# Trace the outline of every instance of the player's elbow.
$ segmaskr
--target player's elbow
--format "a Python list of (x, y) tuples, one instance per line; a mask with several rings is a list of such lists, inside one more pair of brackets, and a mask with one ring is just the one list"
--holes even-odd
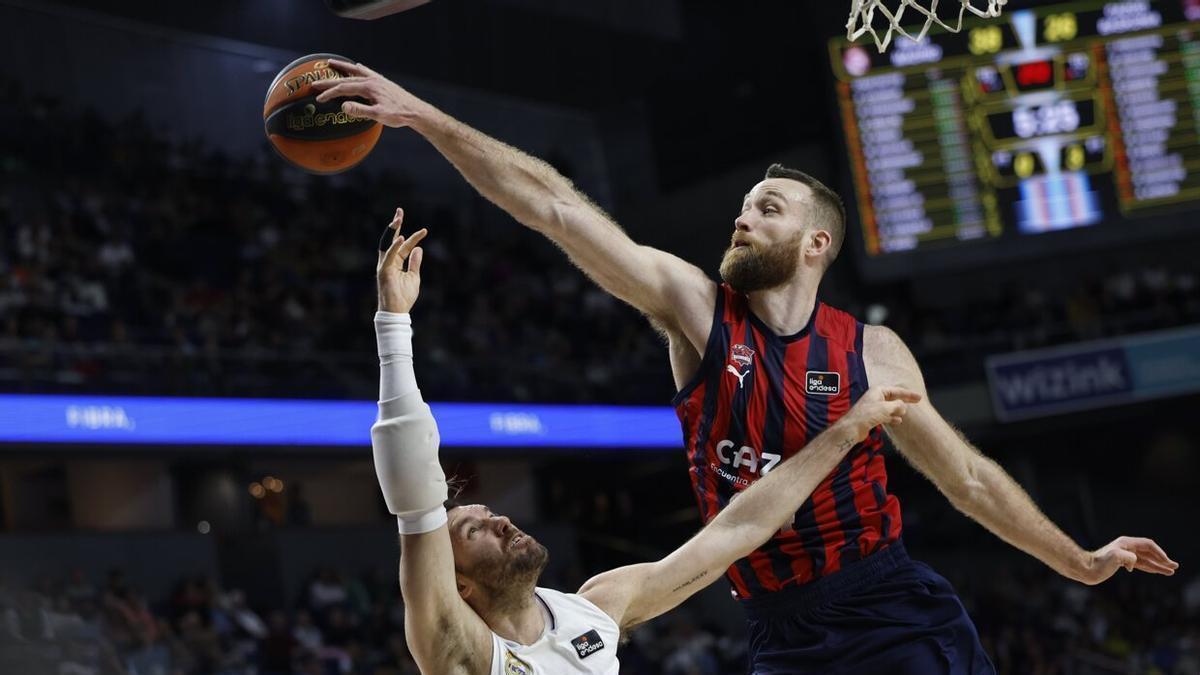
[(440, 439), (436, 422), (417, 391), (411, 394), (381, 403), (381, 419), (371, 427), (372, 455), (379, 484), (390, 512), (397, 515), (419, 514), (441, 507), (447, 496), (446, 479), (438, 457)]
[(989, 494), (988, 483), (984, 467), (979, 466), (980, 462), (970, 462), (953, 475), (944, 480), (939, 487), (953, 505), (961, 511), (969, 515), (975, 515), (984, 509), (989, 500)]

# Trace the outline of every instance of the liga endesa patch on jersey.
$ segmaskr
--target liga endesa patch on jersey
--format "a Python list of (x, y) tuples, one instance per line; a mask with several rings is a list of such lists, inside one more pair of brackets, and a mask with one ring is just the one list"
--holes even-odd
[(576, 651), (578, 656), (583, 659), (603, 649), (605, 644), (596, 630), (591, 630), (586, 633), (572, 640), (571, 643)]
[(831, 396), (837, 395), (840, 391), (840, 374), (836, 372), (814, 371), (807, 371), (805, 377), (805, 390), (807, 394)]

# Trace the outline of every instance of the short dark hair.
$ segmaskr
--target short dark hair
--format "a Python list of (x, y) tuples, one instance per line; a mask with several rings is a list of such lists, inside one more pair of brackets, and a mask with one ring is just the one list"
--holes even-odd
[(816, 178), (802, 171), (787, 167), (779, 163), (774, 163), (768, 167), (764, 178), (783, 178), (798, 181), (811, 189), (815, 197), (815, 214), (831, 235), (831, 244), (826, 266), (828, 268), (838, 256), (845, 238), (846, 220), (845, 206), (840, 196)]

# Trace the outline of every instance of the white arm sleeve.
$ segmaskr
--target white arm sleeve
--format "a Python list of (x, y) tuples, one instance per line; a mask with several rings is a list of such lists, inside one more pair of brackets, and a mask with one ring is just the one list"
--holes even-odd
[(447, 496), (445, 476), (438, 459), (439, 437), (436, 423), (416, 384), (413, 362), (411, 318), (406, 314), (379, 312), (375, 316), (381, 370), (379, 418), (371, 430), (373, 454), (377, 477), (389, 511), (398, 516), (398, 526), (401, 534), (417, 534), (434, 530), (446, 522), (447, 516), (443, 504)]
[(378, 311), (374, 319), (380, 363), (380, 401), (388, 401), (418, 390), (413, 364), (412, 329), (410, 314)]

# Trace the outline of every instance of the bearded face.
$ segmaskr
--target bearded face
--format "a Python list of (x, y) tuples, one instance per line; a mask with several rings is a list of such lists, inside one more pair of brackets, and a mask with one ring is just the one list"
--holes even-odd
[(548, 549), (530, 536), (522, 533), (499, 553), (493, 552), (476, 560), (469, 571), (470, 576), (494, 597), (502, 597), (516, 589), (527, 591), (535, 585), (548, 561)]
[(774, 288), (783, 284), (794, 276), (800, 264), (800, 251), (803, 233), (799, 232), (781, 242), (773, 244), (733, 243), (725, 252), (720, 267), (720, 277), (739, 293), (748, 293)]
[(548, 560), (548, 550), (535, 539), (520, 530), (505, 517), (495, 514), (483, 505), (457, 506), (450, 510), (448, 528), (451, 534), (456, 571), (478, 589), (492, 608), (518, 604), (524, 599), (528, 600), (538, 579)]

